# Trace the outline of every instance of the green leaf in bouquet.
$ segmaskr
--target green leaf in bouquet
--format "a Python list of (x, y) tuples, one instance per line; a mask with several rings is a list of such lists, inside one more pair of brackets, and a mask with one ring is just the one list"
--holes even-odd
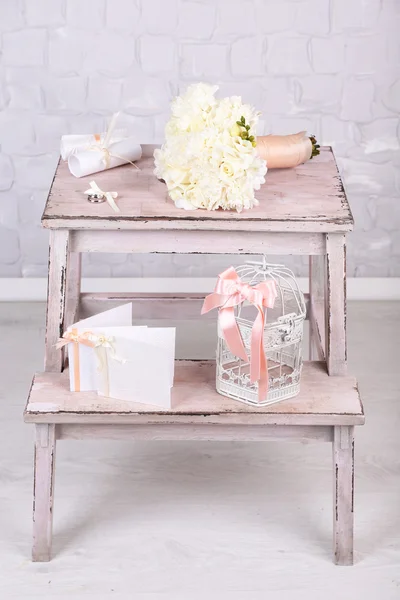
[(310, 159), (320, 154), (320, 145), (318, 144), (316, 139), (314, 135), (311, 135), (309, 138), (312, 144), (312, 151)]

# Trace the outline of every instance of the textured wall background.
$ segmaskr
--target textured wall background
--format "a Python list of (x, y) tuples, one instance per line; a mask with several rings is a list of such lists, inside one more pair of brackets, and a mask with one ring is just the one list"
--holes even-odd
[[(170, 99), (192, 81), (219, 82), (222, 94), (240, 94), (264, 112), (265, 132), (290, 133), (303, 129), (316, 134), (323, 143), (334, 145), (358, 227), (349, 240), (349, 274), (357, 276), (400, 276), (400, 153), (399, 146), (400, 78), (400, 0), (0, 0), (0, 277), (43, 276), (47, 274), (47, 234), (39, 228), (40, 217), (57, 159), (60, 134), (91, 132), (103, 128), (105, 118), (122, 107), (124, 120), (143, 142), (161, 142)], [(85, 275), (102, 276), (210, 275), (231, 260), (220, 257), (127, 257), (120, 255), (93, 255), (85, 265)], [(294, 262), (297, 271), (303, 273), (307, 264), (297, 258)]]

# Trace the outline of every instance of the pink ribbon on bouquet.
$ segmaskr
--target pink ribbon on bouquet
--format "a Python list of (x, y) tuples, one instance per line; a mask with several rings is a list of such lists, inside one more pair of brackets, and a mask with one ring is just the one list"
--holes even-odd
[[(210, 294), (205, 298), (201, 313), (204, 314), (215, 308), (219, 308), (219, 322), (226, 342), (231, 352), (243, 360), (250, 363), (250, 379), (252, 383), (258, 381), (258, 397), (260, 402), (265, 399), (268, 391), (268, 372), (267, 361), (264, 349), (264, 331), (265, 319), (264, 308), (273, 308), (277, 293), (275, 281), (271, 279), (253, 286), (243, 282), (234, 268), (230, 267), (219, 275), (214, 292)], [(235, 316), (234, 307), (239, 305), (246, 300), (256, 307), (258, 312), (252, 328), (251, 343), (251, 356), (249, 360)]]

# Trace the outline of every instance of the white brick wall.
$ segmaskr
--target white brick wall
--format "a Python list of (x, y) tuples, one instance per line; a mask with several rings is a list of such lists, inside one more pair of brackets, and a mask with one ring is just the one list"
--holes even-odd
[[(47, 269), (47, 234), (39, 227), (40, 217), (52, 176), (62, 133), (98, 131), (112, 111), (122, 108), (124, 120), (144, 142), (161, 142), (170, 99), (190, 82), (201, 79), (220, 83), (222, 94), (239, 94), (262, 110), (266, 131), (288, 133), (307, 128), (335, 148), (357, 224), (349, 244), (349, 274), (359, 276), (400, 276), (400, 142), (400, 0), (0, 0), (0, 276), (44, 276)], [(126, 257), (97, 255), (85, 258), (85, 273), (89, 276), (159, 275), (210, 276), (230, 262), (229, 257), (201, 256)], [(302, 257), (291, 260), (296, 272), (304, 274), (307, 261)]]

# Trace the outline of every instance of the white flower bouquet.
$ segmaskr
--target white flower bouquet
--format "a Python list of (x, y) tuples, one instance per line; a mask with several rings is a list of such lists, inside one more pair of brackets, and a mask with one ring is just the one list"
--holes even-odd
[(200, 83), (189, 86), (185, 94), (174, 99), (171, 109), (172, 113), (171, 118), (166, 127), (166, 139), (161, 149), (155, 150), (155, 176), (165, 181), (170, 196), (178, 208), (190, 210), (201, 208), (211, 210), (219, 209), (240, 211), (251, 208), (258, 203), (253, 193), (264, 183), (267, 170), (266, 162), (256, 151), (256, 127), (259, 115), (252, 106), (243, 103), (239, 96), (217, 99), (214, 95), (219, 87)]

